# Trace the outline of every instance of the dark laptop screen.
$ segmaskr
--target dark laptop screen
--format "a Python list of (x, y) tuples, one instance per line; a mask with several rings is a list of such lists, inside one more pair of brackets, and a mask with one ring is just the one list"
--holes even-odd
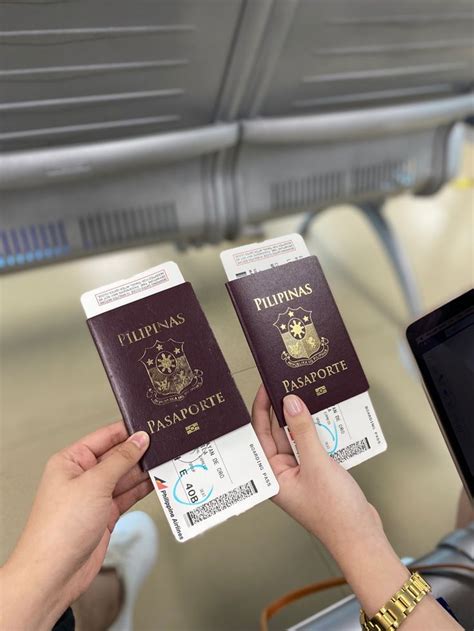
[(446, 439), (469, 487), (474, 486), (474, 289), (413, 323), (408, 329), (407, 336), (417, 361), (430, 397), (439, 417)]
[(429, 372), (436, 392), (458, 438), (459, 445), (468, 464), (471, 474), (474, 474), (474, 424), (473, 420), (474, 412), (474, 313), (464, 316), (456, 325), (448, 326), (442, 334), (444, 338), (440, 343), (423, 353), (422, 357)]

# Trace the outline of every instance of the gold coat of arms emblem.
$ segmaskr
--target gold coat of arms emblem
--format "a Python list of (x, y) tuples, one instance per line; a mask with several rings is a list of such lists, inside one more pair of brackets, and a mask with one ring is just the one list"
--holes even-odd
[(191, 391), (200, 387), (203, 382), (203, 374), (201, 370), (191, 368), (184, 350), (184, 342), (169, 339), (165, 341), (156, 340), (153, 346), (146, 348), (140, 360), (147, 372), (151, 385), (147, 392), (147, 396), (156, 405), (162, 405), (174, 401), (182, 400)]
[(327, 339), (318, 335), (312, 319), (312, 311), (299, 307), (293, 308), (289, 307), (284, 313), (279, 314), (277, 319), (273, 324), (278, 330), (282, 338), (285, 348), (281, 355), (281, 359), (289, 366), (294, 368), (312, 364), (326, 355), (329, 350), (329, 343)]

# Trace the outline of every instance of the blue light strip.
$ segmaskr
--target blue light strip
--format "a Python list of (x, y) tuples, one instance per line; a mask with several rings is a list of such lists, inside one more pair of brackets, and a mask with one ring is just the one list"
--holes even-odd
[(13, 228), (7, 231), (0, 231), (0, 270), (33, 263), (38, 261), (66, 256), (70, 251), (70, 246), (67, 239), (64, 223), (60, 221), (46, 225), (22, 227), (17, 230)]

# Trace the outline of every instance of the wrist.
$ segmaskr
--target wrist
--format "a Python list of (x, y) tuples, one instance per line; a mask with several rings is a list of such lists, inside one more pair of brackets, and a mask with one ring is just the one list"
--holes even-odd
[(1, 628), (14, 628), (19, 631), (33, 629), (49, 631), (67, 608), (68, 604), (62, 601), (62, 594), (63, 590), (53, 584), (52, 578), (47, 567), (41, 568), (38, 564), (26, 565), (17, 562), (12, 557), (0, 570), (0, 591), (2, 600)]
[(327, 519), (321, 528), (321, 519), (313, 519), (314, 528), (310, 529), (313, 535), (320, 539), (321, 541), (338, 563), (356, 553), (359, 548), (366, 549), (375, 544), (391, 547), (385, 535), (380, 517), (375, 509), (366, 501), (362, 506), (356, 507), (357, 516), (353, 519), (348, 519), (347, 512), (332, 515), (329, 523)]
[(401, 562), (386, 537), (382, 529), (375, 528), (363, 534), (349, 539), (344, 543), (339, 542), (338, 546), (330, 551), (343, 573), (365, 612), (370, 617), (378, 611), (404, 583), (410, 577), (410, 572)]

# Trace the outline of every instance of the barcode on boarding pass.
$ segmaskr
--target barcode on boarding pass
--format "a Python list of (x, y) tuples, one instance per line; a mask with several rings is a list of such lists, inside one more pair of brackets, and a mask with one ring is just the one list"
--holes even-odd
[(203, 521), (216, 514), (223, 511), (239, 502), (244, 500), (253, 495), (257, 494), (257, 489), (253, 480), (252, 480), (235, 488), (230, 491), (219, 496), (211, 500), (202, 506), (185, 513), (186, 522), (190, 526)]
[[(262, 271), (256, 268), (249, 268), (249, 269), (238, 272), (235, 273), (235, 279), (240, 278), (248, 275), (252, 275), (260, 271)], [(280, 263), (277, 262), (273, 262), (269, 264), (269, 269), (279, 267)], [(289, 260), (285, 262), (291, 262), (291, 260), (296, 260), (304, 257), (300, 256), (299, 256)]]
[(333, 459), (340, 463), (341, 463), (356, 455), (358, 455), (370, 449), (370, 445), (367, 437), (363, 439), (350, 444), (343, 448), (342, 448), (331, 455)]

